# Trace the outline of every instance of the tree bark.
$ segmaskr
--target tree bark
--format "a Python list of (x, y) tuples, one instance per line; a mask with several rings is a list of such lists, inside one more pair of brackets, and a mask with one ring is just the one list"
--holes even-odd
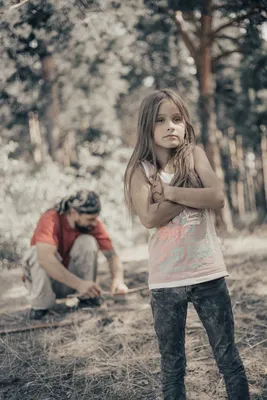
[[(212, 167), (224, 184), (224, 174), (221, 163), (220, 153), (216, 136), (217, 128), (214, 101), (214, 84), (212, 72), (211, 42), (210, 37), (212, 26), (212, 0), (205, 0), (203, 13), (201, 17), (201, 26), (200, 45), (196, 65), (198, 72), (200, 98), (199, 96), (199, 106), (202, 131), (202, 142)], [(216, 224), (219, 229), (226, 230), (230, 232), (233, 230), (233, 225), (231, 212), (228, 200), (227, 198), (223, 209), (217, 210), (215, 214), (216, 218)]]
[(44, 153), (42, 144), (42, 140), (40, 126), (38, 115), (33, 112), (29, 112), (28, 116), (29, 120), (29, 127), (30, 139), (33, 150), (32, 149), (33, 158), (36, 164), (40, 164), (42, 162)]
[(252, 172), (250, 168), (248, 168), (246, 173), (247, 181), (248, 192), (250, 211), (254, 213), (256, 213), (257, 209), (256, 207), (255, 190), (255, 186), (254, 184)]
[(64, 140), (63, 147), (62, 145), (63, 155), (63, 164), (66, 168), (67, 167), (71, 165), (71, 163), (76, 163), (77, 161), (76, 148), (76, 141), (75, 134), (72, 130), (71, 132), (68, 132)]
[(265, 198), (265, 202), (264, 207), (266, 211), (267, 203), (267, 135), (263, 133), (261, 136), (261, 154), (262, 162), (263, 178), (264, 186)]
[[(235, 140), (233, 138), (229, 139), (229, 145), (231, 164), (231, 168), (234, 173), (238, 170), (238, 164), (237, 153), (236, 144)], [(231, 201), (234, 212), (238, 212), (238, 207), (237, 188), (237, 184), (236, 173), (233, 179), (232, 179), (230, 183), (231, 191)]]
[(238, 205), (239, 215), (240, 217), (245, 214), (245, 198), (244, 177), (244, 171), (245, 173), (244, 162), (243, 150), (242, 137), (239, 135), (237, 135), (236, 140), (237, 157), (239, 170), (237, 188), (237, 193)]
[(48, 55), (42, 58), (42, 63), (43, 75), (45, 82), (44, 89), (45, 93), (44, 94), (46, 101), (46, 109), (44, 119), (44, 124), (46, 128), (48, 148), (49, 153), (51, 157), (54, 161), (59, 161), (60, 134), (60, 130), (58, 125), (59, 105), (58, 95), (57, 80), (56, 63), (51, 55)]

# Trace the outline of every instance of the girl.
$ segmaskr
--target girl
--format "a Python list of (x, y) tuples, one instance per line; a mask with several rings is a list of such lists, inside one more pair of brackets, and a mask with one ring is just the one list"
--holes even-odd
[(234, 324), (231, 303), (224, 277), (228, 275), (213, 222), (212, 209), (224, 207), (224, 196), (222, 184), (212, 169), (204, 151), (195, 145), (195, 136), (188, 112), (181, 98), (171, 89), (163, 89), (148, 95), (142, 102), (139, 113), (138, 130), (138, 140), (125, 173), (125, 195), (131, 214), (135, 211), (143, 225), (151, 230), (149, 245), (149, 287), (153, 293), (151, 302), (155, 328), (160, 350), (164, 400), (186, 400), (184, 380), (186, 366), (185, 349), (185, 327), (188, 301), (192, 302), (206, 330), (219, 370), (224, 375), (229, 400), (249, 400), (248, 384), (243, 365), (234, 342)]

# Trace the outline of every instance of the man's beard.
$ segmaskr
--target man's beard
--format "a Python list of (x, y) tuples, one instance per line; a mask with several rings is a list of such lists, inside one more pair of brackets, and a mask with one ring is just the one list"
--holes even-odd
[(75, 229), (79, 231), (81, 233), (87, 234), (91, 232), (93, 230), (94, 226), (90, 225), (86, 226), (79, 225), (76, 221), (75, 223)]

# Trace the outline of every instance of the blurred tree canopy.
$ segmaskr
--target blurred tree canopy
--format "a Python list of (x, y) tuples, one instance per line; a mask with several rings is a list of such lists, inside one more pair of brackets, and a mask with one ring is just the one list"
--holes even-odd
[[(77, 148), (88, 144), (89, 154), (105, 156), (118, 149), (121, 144), (131, 147), (134, 143), (137, 112), (143, 96), (155, 88), (169, 87), (176, 88), (189, 106), (198, 138), (204, 145), (212, 164), (225, 182), (231, 210), (239, 215), (244, 210), (252, 210), (254, 202), (259, 209), (266, 210), (267, 177), (264, 165), (267, 108), (266, 33), (266, 1), (239, 0), (230, 4), (223, 0), (180, 1), (170, 0), (113, 0), (75, 0), (13, 1), (1, 0), (3, 35), (1, 65), (3, 84), (1, 100), (1, 135), (6, 143), (13, 140), (19, 143), (12, 154), (13, 158), (39, 162), (46, 155), (66, 166), (70, 164), (80, 169), (82, 163)], [(255, 201), (246, 194), (253, 183), (245, 182), (248, 168), (255, 183)]]
[[(32, 0), (16, 8), (11, 8), (9, 1), (2, 1), (3, 17), (2, 25), (3, 39), (2, 66), (4, 85), (1, 116), (5, 135), (12, 138), (21, 137), (25, 147), (28, 139), (28, 112), (38, 112), (47, 140), (56, 131), (58, 147), (68, 131), (74, 131), (79, 141), (90, 140), (103, 134), (123, 136), (121, 121), (133, 121), (131, 113), (123, 105), (139, 102), (146, 88), (177, 87), (192, 108), (196, 124), (200, 119), (196, 116), (197, 82), (199, 72), (186, 48), (181, 32), (177, 27), (174, 12), (182, 11), (188, 40), (199, 39), (201, 24), (201, 16), (205, 11), (205, 6), (212, 8), (215, 37), (213, 44), (213, 69), (216, 81), (216, 96), (232, 111), (228, 117), (235, 126), (247, 106), (245, 92), (233, 111), (231, 106), (237, 87), (259, 91), (266, 86), (266, 45), (261, 38), (260, 27), (266, 18), (266, 1), (239, 1), (234, 3), (213, 1), (126, 1), (48, 1)], [(257, 99), (258, 106), (252, 105), (250, 116), (255, 121), (254, 112), (262, 114), (263, 121), (256, 117), (259, 124), (265, 123), (259, 104), (265, 100), (261, 92)], [(249, 88), (235, 83), (241, 79)], [(234, 56), (239, 51), (244, 62)]]

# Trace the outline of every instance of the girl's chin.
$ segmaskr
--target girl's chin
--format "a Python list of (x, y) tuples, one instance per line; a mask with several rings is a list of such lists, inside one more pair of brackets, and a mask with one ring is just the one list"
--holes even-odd
[(174, 142), (169, 144), (166, 148), (171, 149), (177, 148), (177, 147), (181, 146), (182, 143), (180, 141), (178, 142)]
[(177, 142), (172, 142), (167, 144), (165, 143), (162, 145), (156, 145), (156, 148), (159, 148), (169, 150), (174, 149), (179, 147), (184, 143), (179, 141), (180, 142), (175, 141)]

